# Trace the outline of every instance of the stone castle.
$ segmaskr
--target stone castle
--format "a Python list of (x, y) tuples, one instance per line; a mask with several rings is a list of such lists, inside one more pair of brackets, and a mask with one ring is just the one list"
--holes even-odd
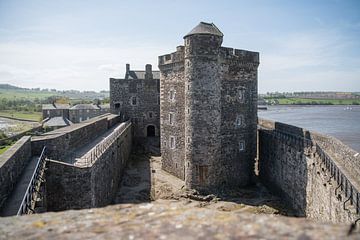
[[(351, 234), (360, 218), (360, 155), (336, 139), (294, 126), (257, 118), (257, 71), (260, 53), (222, 47), (223, 33), (213, 24), (202, 22), (184, 37), (184, 46), (177, 46), (176, 52), (159, 57), (159, 71), (153, 71), (151, 65), (145, 65), (145, 71), (131, 70), (127, 63), (124, 79), (110, 79), (110, 113), (37, 136), (25, 136), (0, 157), (0, 216), (22, 215), (41, 212), (103, 207), (114, 203), (120, 188), (126, 187), (122, 194), (126, 195), (132, 182), (138, 182), (138, 178), (129, 178), (122, 186), (119, 181), (127, 176), (125, 169), (138, 161), (129, 155), (140, 150), (154, 153), (156, 148), (161, 150), (161, 168), (167, 172), (162, 180), (176, 179), (188, 189), (197, 189), (196, 195), (182, 195), (165, 203), (156, 201), (154, 205), (134, 204), (94, 210), (36, 215), (32, 218), (17, 218), (18, 227), (39, 235), (35, 228), (41, 228), (46, 237), (58, 237), (81, 222), (81, 229), (89, 238), (93, 236), (134, 238), (134, 233), (143, 238), (171, 236), (179, 238), (188, 233), (192, 236), (214, 238), (215, 234), (224, 234), (228, 237), (269, 237), (269, 228), (273, 237), (308, 239), (308, 234), (317, 238), (328, 237), (343, 238), (360, 236)], [(204, 202), (211, 194), (201, 198), (202, 193), (217, 193), (222, 190), (243, 189), (255, 179), (291, 208), (295, 216), (303, 216), (311, 219), (336, 223), (352, 223), (351, 227), (344, 225), (337, 226), (271, 216), (249, 215), (240, 211), (232, 212), (186, 207), (194, 198)], [(12, 228), (1, 228), (1, 226), (14, 226), (12, 218), (0, 218), (0, 230), (8, 237), (20, 238), (22, 233)], [(151, 183), (150, 196), (158, 169), (145, 165), (147, 182)], [(64, 230), (54, 231), (52, 218), (65, 225)], [(185, 196), (187, 202), (182, 206), (174, 207), (175, 201)], [(225, 201), (235, 204), (231, 194)], [(151, 201), (149, 197), (141, 202)]]
[(152, 71), (151, 65), (146, 65), (146, 71), (132, 71), (127, 63), (125, 79), (110, 79), (110, 95), (112, 112), (120, 115), (125, 119), (130, 119), (134, 125), (135, 137), (160, 136), (162, 163), (162, 168), (185, 181), (187, 187), (202, 190), (207, 190), (223, 185), (244, 186), (248, 184), (254, 171), (254, 160), (256, 155), (257, 109), (257, 68), (259, 64), (259, 53), (230, 48), (222, 47), (223, 33), (213, 24), (202, 22), (184, 37), (184, 46), (178, 46), (176, 52), (159, 57), (159, 63), (160, 73)]
[(257, 106), (257, 68), (259, 64), (259, 53), (230, 48), (222, 47), (223, 34), (215, 25), (202, 22), (184, 37), (184, 46), (178, 46), (176, 52), (159, 57), (159, 66), (161, 73), (161, 108), (160, 112), (161, 126), (161, 150), (163, 169), (184, 180), (188, 188), (204, 189), (215, 188), (221, 185), (234, 185), (243, 186), (249, 183), (254, 166), (254, 160), (256, 156)]

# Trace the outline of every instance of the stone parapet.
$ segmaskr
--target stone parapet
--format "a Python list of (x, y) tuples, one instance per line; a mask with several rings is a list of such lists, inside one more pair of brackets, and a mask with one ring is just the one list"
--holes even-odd
[(31, 155), (31, 147), (30, 136), (24, 136), (19, 140), (5, 152), (0, 155), (0, 209), (6, 200), (13, 190), (21, 174), (28, 163), (30, 159)]

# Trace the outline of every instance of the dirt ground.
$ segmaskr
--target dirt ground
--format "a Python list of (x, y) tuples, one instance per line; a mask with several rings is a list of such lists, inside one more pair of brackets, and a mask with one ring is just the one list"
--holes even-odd
[(259, 183), (253, 186), (241, 189), (229, 191), (220, 195), (210, 195), (204, 196), (192, 191), (192, 192), (185, 189), (183, 181), (166, 172), (161, 169), (161, 157), (156, 156), (136, 155), (132, 155), (121, 182), (118, 194), (114, 202), (115, 204), (122, 203), (135, 203), (150, 202), (154, 201), (163, 202), (171, 201), (171, 204), (176, 203), (195, 207), (215, 209), (222, 211), (248, 212), (262, 214), (278, 214), (292, 216), (292, 211), (285, 206), (277, 197), (269, 193), (267, 189)]

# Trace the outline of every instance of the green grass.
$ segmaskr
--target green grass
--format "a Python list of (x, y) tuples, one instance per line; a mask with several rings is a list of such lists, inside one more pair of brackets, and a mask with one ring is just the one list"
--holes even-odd
[(0, 111), (0, 117), (10, 117), (20, 119), (36, 121), (40, 121), (42, 117), (42, 113), (40, 112), (19, 112), (12, 110), (2, 110), (4, 111)]
[(6, 151), (12, 146), (10, 145), (6, 145), (8, 146), (1, 146), (0, 149), (0, 156), (2, 154)]
[(360, 99), (317, 99), (297, 98), (267, 98), (267, 100), (278, 102), (278, 104), (283, 105), (294, 105), (292, 104), (299, 105), (360, 105)]
[(17, 90), (9, 89), (11, 90), (5, 89), (0, 89), (0, 98), (5, 98), (11, 100), (22, 99), (33, 100), (37, 98), (41, 100), (44, 99), (45, 99), (51, 96), (58, 95), (57, 93), (44, 91), (45, 92), (40, 91), (22, 90)]

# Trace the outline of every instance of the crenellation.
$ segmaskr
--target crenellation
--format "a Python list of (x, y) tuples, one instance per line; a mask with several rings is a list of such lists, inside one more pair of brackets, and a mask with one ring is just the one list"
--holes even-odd
[[(167, 65), (163, 57), (159, 57), (159, 68), (161, 72), (161, 84), (164, 95), (176, 88), (177, 94), (176, 104), (167, 101), (166, 97), (161, 98), (161, 126), (165, 121), (168, 113), (176, 109), (177, 115), (183, 113), (184, 117), (177, 120), (177, 126), (162, 126), (161, 144), (165, 143), (170, 135), (179, 140), (175, 149), (168, 149), (162, 145), (162, 149), (163, 169), (185, 180), (187, 187), (205, 191), (220, 186), (244, 186), (250, 182), (256, 150), (256, 122), (257, 114), (253, 96), (257, 91), (257, 67), (258, 63), (244, 62), (249, 54), (244, 51), (236, 51), (236, 49), (221, 47), (223, 35), (214, 24), (200, 23), (196, 28), (184, 37), (184, 47), (178, 48), (179, 54), (183, 54), (183, 67), (179, 68)], [(181, 166), (182, 171), (174, 169), (174, 163)], [(236, 121), (241, 121), (241, 127), (236, 125)], [(221, 154), (225, 148), (228, 154)], [(237, 120), (239, 115), (242, 120)], [(227, 53), (229, 57), (224, 57)]]

